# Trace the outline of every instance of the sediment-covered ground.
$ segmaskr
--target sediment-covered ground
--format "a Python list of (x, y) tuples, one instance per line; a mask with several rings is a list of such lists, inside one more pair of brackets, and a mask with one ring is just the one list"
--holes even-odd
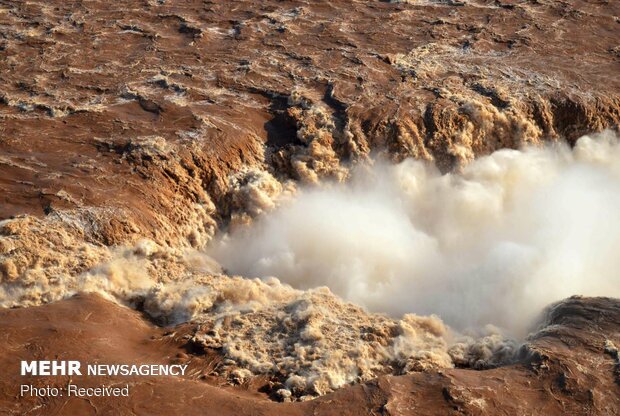
[[(554, 307), (526, 339), (490, 325), (467, 331), (419, 304), (404, 308), (370, 307), (351, 293), (382, 293), (363, 279), (352, 289), (328, 273), (332, 265), (343, 265), (334, 276), (356, 276), (358, 263), (326, 259), (315, 280), (308, 268), (297, 274), (267, 277), (258, 272), (286, 270), (288, 258), (265, 256), (261, 250), (234, 239), (304, 193), (355, 181), (357, 171), (377, 163), (399, 163), (403, 205), (426, 200), (425, 216), (448, 207), (481, 217), (469, 225), (488, 225), (504, 207), (519, 206), (510, 195), (515, 183), (541, 185), (537, 175), (569, 176), (586, 168), (590, 179), (605, 178), (606, 187), (593, 187), (598, 229), (606, 227), (608, 238), (593, 239), (602, 249), (581, 254), (595, 267), (587, 293), (613, 296), (616, 239), (617, 141), (613, 132), (620, 120), (620, 5), (612, 1), (505, 0), (325, 1), (130, 1), (119, 4), (97, 0), (88, 2), (0, 1), (0, 299), (3, 334), (0, 361), (10, 370), (22, 359), (63, 357), (190, 362), (193, 372), (182, 380), (137, 380), (131, 401), (18, 400), (13, 370), (0, 377), (2, 409), (8, 412), (143, 414), (252, 414), (324, 414), (569, 413), (614, 414), (618, 412), (618, 301), (605, 298), (570, 299)], [(461, 221), (438, 221), (415, 228), (429, 236), (438, 250), (459, 242), (458, 233), (476, 236), (471, 255), (496, 272), (483, 254), (485, 236)], [(471, 168), (473, 160), (501, 149), (564, 143), (577, 147), (533, 157), (535, 170), (519, 177), (516, 153), (503, 153)], [(387, 244), (390, 263), (373, 262), (371, 276), (417, 271)], [(558, 244), (562, 269), (582, 246)], [(231, 264), (230, 246), (250, 250), (245, 265)], [(540, 227), (520, 216), (497, 216), (497, 220), (515, 220), (529, 234)], [(591, 223), (576, 221), (572, 238), (590, 238)], [(568, 287), (556, 271), (548, 288)], [(432, 194), (459, 195), (430, 204)], [(504, 310), (502, 325), (520, 320)], [(536, 270), (539, 282), (555, 263)], [(382, 223), (379, 228), (402, 229), (402, 223)], [(523, 294), (545, 292), (531, 284)], [(554, 203), (580, 201), (580, 194)], [(508, 298), (490, 296), (498, 305)], [(361, 250), (361, 259), (377, 252)], [(404, 294), (412, 286), (394, 286)], [(497, 288), (485, 280), (482, 289)], [(417, 165), (406, 158), (429, 162)]]

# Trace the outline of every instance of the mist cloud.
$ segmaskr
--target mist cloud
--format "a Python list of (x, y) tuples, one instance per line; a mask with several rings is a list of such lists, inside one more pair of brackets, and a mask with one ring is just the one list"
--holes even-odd
[(620, 242), (620, 147), (613, 133), (582, 137), (572, 149), (565, 145), (500, 151), (474, 161), (458, 173), (440, 174), (432, 165), (410, 159), (395, 166), (379, 162), (357, 169), (346, 184), (327, 184), (299, 191), (297, 197), (258, 219), (250, 226), (236, 229), (216, 242), (208, 251), (231, 273), (252, 277), (275, 276), (301, 290), (325, 285), (339, 295), (370, 310), (398, 316), (404, 313), (438, 314), (449, 324), (459, 329), (492, 323), (520, 333), (548, 303), (573, 295), (619, 296)]

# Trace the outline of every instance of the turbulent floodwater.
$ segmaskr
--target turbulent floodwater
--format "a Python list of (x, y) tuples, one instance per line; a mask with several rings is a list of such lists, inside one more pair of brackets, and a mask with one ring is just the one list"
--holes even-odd
[(551, 302), (576, 294), (620, 296), (618, 276), (620, 261), (617, 251), (620, 238), (620, 144), (611, 132), (596, 136), (581, 138), (573, 148), (559, 144), (542, 148), (500, 151), (474, 161), (459, 173), (441, 174), (431, 165), (411, 160), (395, 165), (378, 162), (373, 166), (357, 169), (348, 183), (301, 190), (293, 199), (282, 202), (279, 208), (250, 225), (224, 236), (208, 250), (229, 272), (246, 276), (275, 276), (294, 287), (303, 289), (325, 286), (346, 299), (375, 311), (397, 316), (409, 312), (425, 314), (435, 313), (458, 329), (492, 323), (522, 335), (542, 308)]
[[(519, 150), (502, 150), (475, 160), (459, 172), (442, 174), (430, 164), (411, 160), (395, 165), (379, 161), (354, 168), (345, 184), (322, 183), (306, 188), (288, 187), (266, 172), (257, 172), (239, 186), (233, 180), (231, 187), (245, 206), (257, 208), (208, 245), (205, 253), (189, 247), (171, 247), (144, 239), (133, 246), (112, 248), (90, 245), (82, 239), (80, 218), (51, 213), (44, 221), (27, 215), (0, 222), (6, 245), (24, 244), (18, 253), (38, 259), (52, 258), (54, 268), (28, 270), (25, 277), (0, 285), (0, 305), (7, 307), (40, 305), (65, 298), (79, 292), (96, 292), (112, 300), (142, 310), (162, 325), (192, 322), (191, 342), (222, 355), (223, 360), (214, 373), (234, 384), (260, 374), (277, 381), (274, 394), (282, 400), (317, 397), (348, 384), (367, 381), (384, 374), (404, 374), (457, 366), (487, 368), (511, 362), (528, 347), (520, 343), (545, 305), (572, 295), (620, 296), (617, 273), (620, 261), (614, 250), (620, 241), (620, 145), (616, 136), (609, 132), (580, 138), (572, 149), (563, 144)], [(86, 262), (92, 265), (81, 274), (67, 272), (72, 264)], [(52, 233), (53, 244), (39, 236)]]

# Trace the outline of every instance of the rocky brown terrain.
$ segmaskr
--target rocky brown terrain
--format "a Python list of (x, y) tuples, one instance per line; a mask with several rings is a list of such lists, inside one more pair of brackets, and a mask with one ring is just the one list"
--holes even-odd
[[(500, 149), (562, 141), (572, 144), (583, 134), (619, 128), (620, 108), (620, 3), (610, 0), (492, 0), (212, 1), (132, 0), (121, 3), (97, 1), (0, 1), (0, 299), (3, 335), (0, 360), (7, 371), (0, 379), (0, 409), (11, 414), (155, 414), (382, 414), (618, 414), (618, 301), (611, 299), (570, 299), (550, 309), (546, 324), (528, 339), (526, 346), (466, 344), (460, 354), (449, 345), (449, 330), (434, 319), (414, 316), (398, 320), (370, 314), (324, 291), (304, 292), (281, 284), (232, 277), (201, 253), (217, 233), (251, 223), (299, 187), (348, 180), (352, 166), (380, 156), (397, 162), (409, 157), (435, 163), (442, 172), (459, 171), (472, 160)], [(191, 361), (192, 375), (184, 379), (136, 379), (131, 401), (17, 400), (15, 390), (18, 360), (56, 355), (105, 360)], [(284, 327), (290, 348), (303, 340), (321, 360), (314, 384), (297, 385), (288, 376), (300, 370), (284, 356), (280, 376), (263, 365), (273, 345), (252, 346), (252, 336), (262, 339)], [(318, 332), (343, 328), (342, 341), (321, 339)], [(241, 318), (222, 318), (222, 333), (213, 332), (222, 315), (241, 311)], [(353, 365), (357, 376), (335, 381), (333, 374), (344, 374)], [(248, 357), (225, 350), (234, 344), (250, 352)], [(505, 346), (513, 360), (494, 362)], [(351, 352), (349, 340), (365, 341)], [(327, 351), (344, 351), (342, 356), (326, 357)], [(294, 397), (278, 394), (285, 387)], [(93, 385), (111, 381), (88, 379)], [(73, 297), (76, 292), (99, 292)]]
[[(618, 369), (620, 365), (616, 345), (620, 345), (618, 326), (620, 319), (620, 302), (607, 298), (572, 298), (551, 307), (541, 328), (532, 335), (520, 352), (519, 363), (489, 370), (453, 369), (399, 376), (383, 376), (364, 384), (348, 387), (314, 400), (298, 403), (276, 403), (265, 398), (260, 380), (234, 387), (223, 385), (207, 375), (218, 359), (213, 353), (197, 354), (182, 337), (190, 328), (162, 329), (145, 322), (140, 314), (92, 295), (82, 296), (40, 307), (2, 311), (0, 322), (3, 338), (0, 348), (0, 362), (4, 371), (0, 384), (0, 404), (4, 414), (81, 414), (256, 415), (351, 415), (370, 414), (397, 415), (420, 414), (428, 415), (543, 414), (617, 414), (620, 410)], [(121, 356), (125, 362), (174, 363), (182, 362), (190, 365), (188, 375), (182, 379), (161, 377), (19, 377), (19, 360), (54, 357), (58, 355), (85, 361), (117, 362)], [(62, 386), (70, 382), (86, 386), (130, 384), (131, 398), (17, 398), (15, 386), (23, 383)]]
[(388, 152), (393, 158), (413, 157), (434, 160), (445, 169), (494, 150), (544, 140), (569, 139), (616, 125), (619, 120), (619, 5), (612, 1), (537, 1), (481, 0), (458, 2), (434, 0), (388, 1), (344, 2), (265, 1), (211, 2), (138, 1), (124, 3), (123, 7), (103, 2), (1, 2), (1, 78), (2, 219), (17, 214), (49, 215), (59, 211), (76, 210), (94, 227), (92, 239), (104, 244), (119, 244), (145, 235), (167, 244), (190, 237), (184, 227), (206, 219), (214, 202), (215, 220), (225, 221), (236, 210), (249, 210), (230, 193), (229, 176), (238, 174), (241, 184), (252, 180), (252, 174), (241, 169), (243, 165), (268, 172), (280, 179), (307, 181), (345, 176), (346, 163), (365, 157), (373, 150)]

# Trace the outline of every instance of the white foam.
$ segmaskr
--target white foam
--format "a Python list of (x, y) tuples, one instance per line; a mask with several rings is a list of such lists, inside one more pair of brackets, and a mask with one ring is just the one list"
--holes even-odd
[(246, 276), (274, 276), (300, 289), (325, 286), (347, 299), (375, 311), (387, 312), (395, 316), (410, 312), (425, 314), (437, 313), (451, 325), (460, 329), (492, 323), (521, 333), (546, 304), (574, 294), (620, 296), (620, 256), (616, 255), (620, 240), (620, 149), (617, 139), (610, 131), (599, 135), (583, 136), (572, 150), (565, 145), (517, 150), (501, 150), (472, 162), (461, 173), (441, 174), (433, 167), (418, 161), (408, 160), (398, 165), (375, 162), (374, 167), (359, 168), (348, 183), (340, 185), (328, 184), (300, 191), (297, 198), (255, 221), (251, 226), (237, 229), (222, 237), (208, 250), (229, 272)]

